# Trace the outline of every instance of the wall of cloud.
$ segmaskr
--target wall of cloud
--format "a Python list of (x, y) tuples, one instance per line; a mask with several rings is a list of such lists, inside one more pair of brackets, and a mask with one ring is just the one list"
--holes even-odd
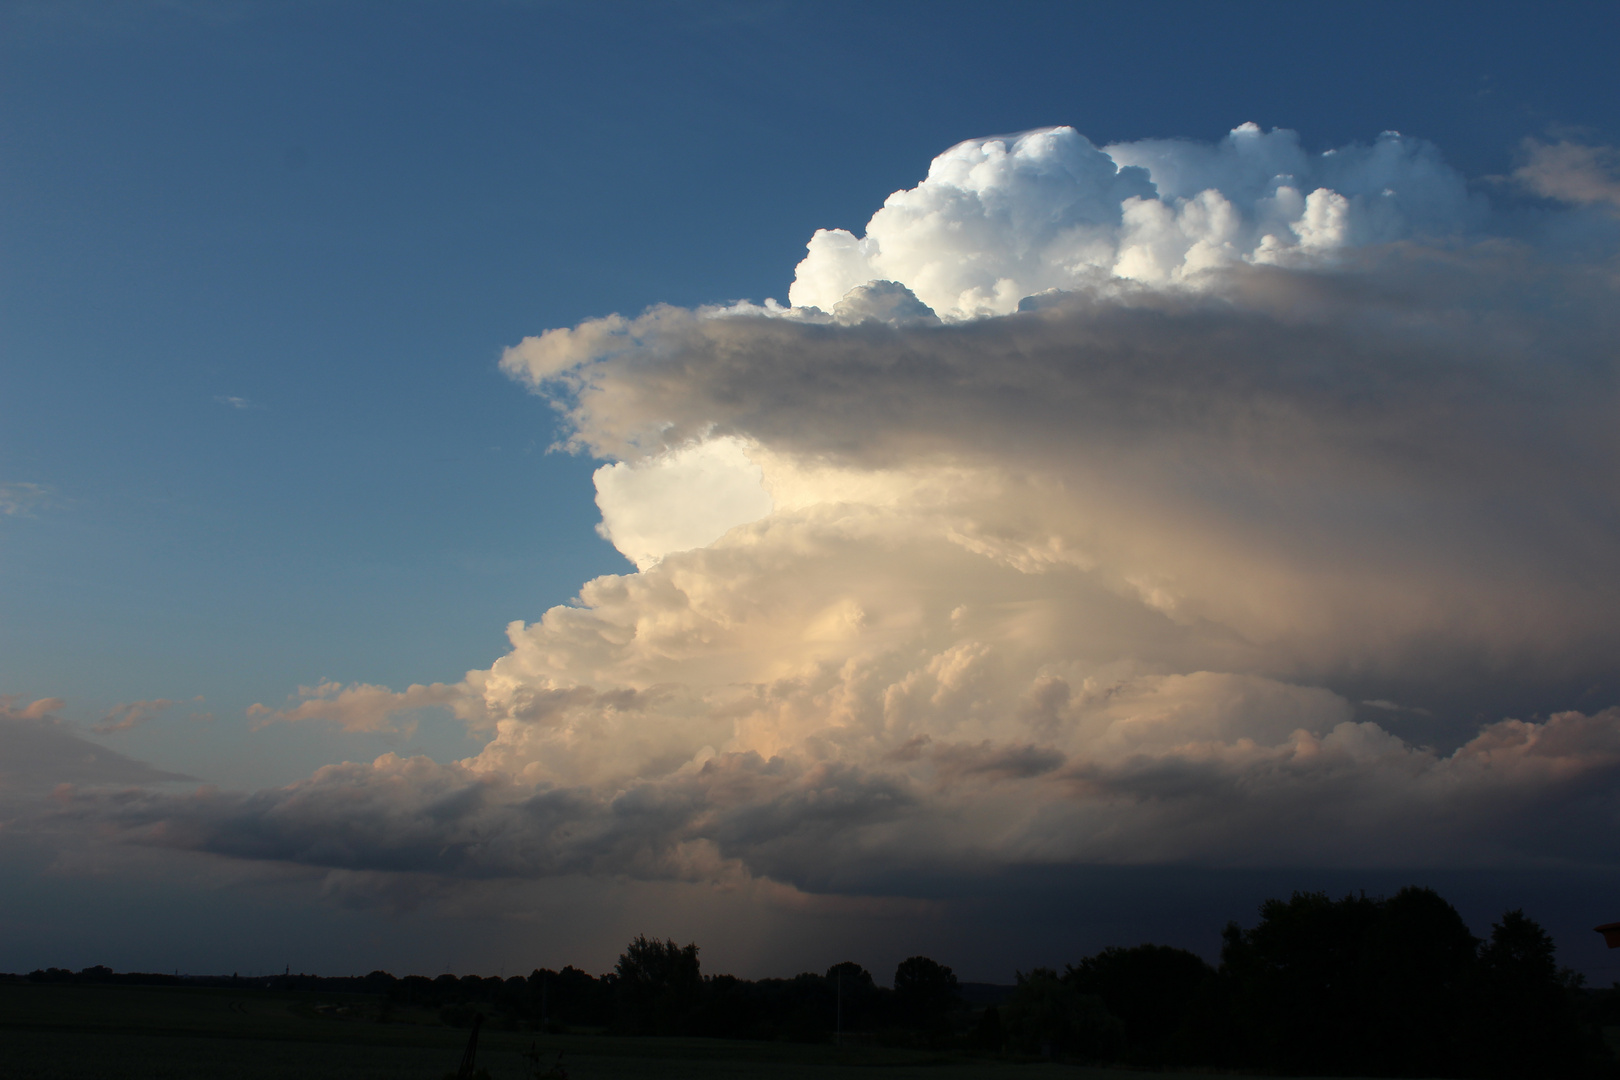
[[(284, 790), (129, 796), (98, 811), (141, 842), (352, 871), (423, 872), (461, 878), (595, 873), (705, 881), (776, 880), (806, 891), (860, 893), (909, 869), (939, 875), (1038, 864), (1191, 862), (1215, 865), (1484, 865), (1613, 859), (1620, 738), (1617, 700), (1550, 699), (1538, 716), (1482, 711), (1481, 702), (1612, 683), (1620, 639), (1614, 257), (1572, 259), (1502, 228), (1490, 202), (1425, 142), (1386, 132), (1369, 144), (1307, 154), (1295, 133), (1244, 125), (1216, 144), (1157, 139), (1098, 148), (1068, 127), (963, 143), (936, 158), (920, 185), (889, 197), (862, 234), (817, 231), (783, 305), (772, 301), (605, 317), (527, 339), (506, 351), (504, 370), (565, 411), (574, 449), (597, 456), (602, 530), (640, 570), (587, 582), (575, 602), (509, 628), (510, 652), (452, 686), (310, 688), (286, 708), (259, 707), (257, 722), (325, 722), (376, 732), (411, 710), (438, 708), (493, 737), (480, 755), (450, 764), (394, 757), (331, 766)], [(1590, 171), (1601, 155), (1540, 155), (1532, 190), (1556, 198), (1560, 160)], [(1595, 196), (1538, 211), (1607, 221), (1608, 204)]]

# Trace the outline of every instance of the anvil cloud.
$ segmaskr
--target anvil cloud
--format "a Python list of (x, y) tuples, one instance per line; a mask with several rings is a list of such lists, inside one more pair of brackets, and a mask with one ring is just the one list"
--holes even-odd
[[(809, 891), (859, 893), (899, 868), (946, 874), (1049, 863), (1484, 865), (1614, 858), (1620, 715), (1613, 701), (1553, 700), (1563, 687), (1611, 683), (1620, 644), (1620, 444), (1614, 256), (1576, 260), (1508, 226), (1430, 144), (1386, 132), (1371, 144), (1310, 155), (1293, 133), (1244, 125), (1215, 146), (1161, 139), (1097, 148), (1067, 127), (961, 144), (936, 159), (922, 184), (890, 196), (863, 234), (817, 231), (783, 306), (773, 301), (606, 317), (527, 339), (507, 351), (502, 368), (562, 410), (575, 449), (608, 461), (596, 474), (604, 532), (640, 569), (588, 582), (574, 603), (508, 628), (511, 651), (453, 686), (313, 688), (287, 710), (257, 709), (260, 721), (334, 722), (374, 732), (408, 709), (441, 708), (493, 737), (481, 754), (453, 764), (395, 757), (331, 766), (283, 790), (126, 797), (107, 813), (134, 839), (239, 857), (466, 878), (598, 873), (697, 880), (768, 878)], [(1601, 154), (1539, 155), (1523, 183), (1557, 198), (1560, 162), (1574, 161), (1589, 195)], [(1608, 222), (1603, 202), (1583, 196), (1540, 212)], [(1533, 699), (1542, 715), (1481, 714), (1481, 701)], [(1402, 718), (1428, 717), (1420, 739)]]

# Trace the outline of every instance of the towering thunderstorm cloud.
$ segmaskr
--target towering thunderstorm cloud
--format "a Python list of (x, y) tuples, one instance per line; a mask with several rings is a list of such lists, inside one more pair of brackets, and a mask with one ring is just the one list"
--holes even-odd
[[(1620, 768), (1620, 498), (1614, 221), (1603, 201), (1534, 202), (1511, 214), (1512, 181), (1470, 186), (1429, 144), (1387, 131), (1370, 144), (1308, 154), (1293, 132), (1243, 125), (1215, 145), (1165, 139), (1097, 147), (1067, 127), (967, 142), (940, 154), (918, 186), (889, 196), (863, 233), (816, 231), (789, 290), (790, 301), (609, 316), (526, 339), (505, 352), (503, 369), (563, 410), (574, 449), (596, 456), (601, 530), (640, 570), (589, 581), (574, 602), (508, 628), (511, 651), (453, 686), (316, 688), (261, 720), (323, 720), (374, 731), (402, 710), (438, 706), (494, 737), (478, 756), (451, 764), (395, 757), (331, 766), (290, 787), (247, 795), (124, 798), (115, 819), (137, 839), (248, 858), (474, 877), (592, 872), (704, 880), (770, 878), (808, 891), (856, 893), (906, 867), (944, 874), (1035, 863), (1496, 865), (1534, 859), (1615, 859)], [(1556, 237), (1578, 233), (1583, 255), (1564, 254)]]

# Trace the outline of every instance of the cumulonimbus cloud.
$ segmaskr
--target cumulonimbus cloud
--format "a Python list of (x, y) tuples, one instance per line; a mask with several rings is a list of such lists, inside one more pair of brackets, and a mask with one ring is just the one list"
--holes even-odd
[[(941, 872), (1060, 862), (1489, 864), (1537, 858), (1613, 858), (1620, 714), (1607, 703), (1552, 702), (1540, 718), (1476, 717), (1479, 688), (1611, 683), (1620, 644), (1615, 262), (1574, 262), (1491, 234), (1488, 206), (1429, 144), (1387, 133), (1368, 145), (1308, 155), (1293, 134), (1244, 126), (1217, 145), (1156, 140), (1098, 148), (1067, 128), (961, 144), (875, 214), (865, 233), (817, 232), (790, 292), (791, 302), (612, 316), (532, 337), (508, 350), (502, 366), (563, 410), (574, 447), (610, 461), (596, 476), (605, 532), (642, 569), (589, 581), (574, 602), (508, 628), (509, 652), (452, 687), (316, 687), (298, 705), (262, 716), (380, 731), (402, 710), (437, 707), (494, 734), (480, 755), (452, 764), (393, 757), (331, 767), (283, 790), (125, 800), (118, 819), (141, 839), (246, 858), (468, 877), (589, 872), (687, 878), (768, 877), (812, 890), (856, 892), (900, 866)], [(1395, 717), (1431, 725), (1426, 743), (1399, 737)]]

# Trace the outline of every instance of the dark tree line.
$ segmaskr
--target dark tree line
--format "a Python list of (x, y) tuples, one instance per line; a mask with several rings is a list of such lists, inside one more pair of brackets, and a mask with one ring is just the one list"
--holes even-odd
[(1227, 926), (1218, 970), (1187, 951), (1151, 945), (1109, 949), (1067, 967), (1062, 975), (1046, 969), (1021, 976), (1013, 1000), (979, 1024), (998, 1028), (1004, 1046), (1023, 1053), (1041, 1052), (1154, 1067), (1203, 1066), (1255, 1069), (1290, 1074), (1506, 1078), (1615, 1075), (1614, 1062), (1601, 1037), (1602, 1026), (1620, 1022), (1620, 990), (1585, 992), (1578, 977), (1557, 967), (1551, 938), (1521, 911), (1506, 912), (1485, 942), (1475, 939), (1453, 907), (1430, 889), (1408, 888), (1389, 899), (1304, 893), (1264, 903), (1254, 927)]
[(671, 1035), (820, 1042), (840, 1031), (852, 1033), (885, 1032), (904, 1041), (950, 1041), (953, 1017), (960, 1007), (956, 978), (949, 968), (924, 957), (913, 957), (898, 965), (892, 990), (877, 986), (870, 972), (854, 962), (838, 963), (823, 974), (805, 973), (789, 978), (745, 980), (728, 975), (702, 976), (697, 946), (639, 937), (629, 944), (612, 972), (597, 980), (571, 967), (559, 972), (539, 969), (530, 976), (531, 996), (546, 1026), (595, 1027), (626, 1034)]
[(1558, 968), (1550, 936), (1520, 911), (1507, 911), (1484, 942), (1475, 938), (1452, 906), (1429, 889), (1408, 888), (1388, 899), (1304, 893), (1265, 902), (1254, 927), (1227, 926), (1218, 968), (1186, 950), (1154, 945), (1106, 949), (1058, 971), (1043, 968), (1019, 975), (1014, 988), (959, 983), (951, 969), (923, 956), (901, 962), (888, 989), (854, 961), (788, 978), (751, 980), (702, 973), (697, 945), (637, 937), (610, 972), (596, 977), (573, 966), (509, 978), (393, 976), (383, 971), (357, 978), (119, 975), (105, 968), (36, 971), (25, 978), (34, 982), (187, 984), (371, 994), (396, 1007), (436, 1010), (443, 1022), (465, 1026), (481, 1013), (498, 1027), (821, 1042), (841, 1031), (847, 1040), (951, 1048), (970, 1053), (1118, 1063), (1148, 1068), (1215, 1067), (1289, 1074), (1503, 1078), (1617, 1076), (1601, 1035), (1603, 1026), (1620, 1026), (1620, 990), (1586, 991), (1578, 977)]

